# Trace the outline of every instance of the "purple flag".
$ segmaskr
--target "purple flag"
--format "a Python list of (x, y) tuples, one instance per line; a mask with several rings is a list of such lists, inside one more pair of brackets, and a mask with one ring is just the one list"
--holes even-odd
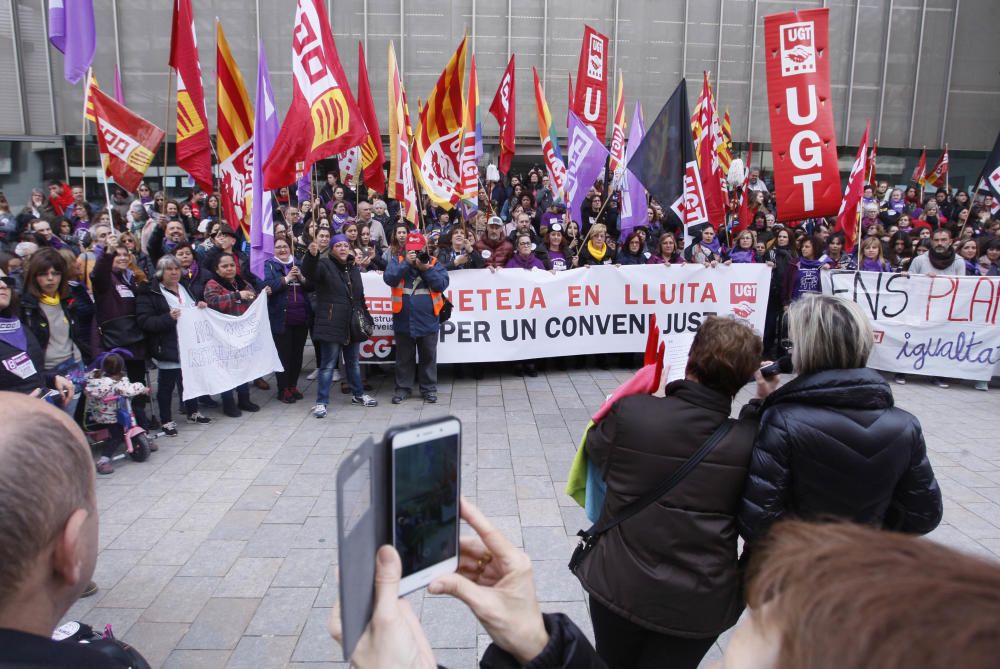
[(279, 126), (269, 74), (263, 42), (260, 42), (259, 51), (258, 73), (255, 106), (255, 125), (253, 135), (253, 167), (252, 171), (253, 195), (250, 229), (250, 256), (252, 273), (261, 278), (264, 276), (264, 264), (267, 259), (274, 257), (274, 242), (272, 204), (270, 192), (264, 190), (262, 168), (268, 157), (279, 131)]
[(645, 190), (638, 178), (629, 170), (625, 166), (643, 139), (644, 132), (639, 102), (636, 101), (623, 163), (624, 174), (619, 183), (619, 189), (621, 194), (620, 215), (620, 223), (621, 239), (624, 240), (636, 226), (647, 225), (647, 216), (648, 204)]
[(305, 201), (310, 199), (311, 193), (311, 169), (304, 173), (297, 183), (296, 201), (299, 206)]
[(48, 19), (49, 41), (55, 48), (64, 54), (64, 77), (70, 84), (76, 84), (86, 73), (92, 64), (96, 47), (96, 30), (93, 0), (50, 0)]
[(118, 66), (116, 64), (115, 71), (115, 101), (124, 106), (125, 104), (120, 73)]
[(580, 121), (576, 115), (569, 112), (569, 137), (567, 153), (567, 173), (565, 185), (566, 199), (572, 217), (582, 225), (581, 206), (588, 191), (600, 175), (609, 157), (609, 153), (591, 128)]

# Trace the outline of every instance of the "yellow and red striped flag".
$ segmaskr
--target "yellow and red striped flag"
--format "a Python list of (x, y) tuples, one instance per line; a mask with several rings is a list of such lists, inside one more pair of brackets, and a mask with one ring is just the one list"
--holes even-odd
[(388, 175), (389, 185), (388, 191), (390, 196), (399, 201), (405, 218), (415, 224), (418, 218), (418, 211), (415, 185), (409, 151), (411, 140), (410, 126), (403, 85), (397, 64), (393, 45), (390, 41), (388, 49), (388, 81), (390, 166)]
[(609, 169), (613, 175), (617, 175), (623, 164), (625, 149), (625, 134), (626, 130), (624, 101), (623, 96), (623, 74), (619, 72), (612, 132), (611, 139)]
[(93, 76), (92, 68), (88, 70), (88, 75), (85, 98), (84, 116), (86, 120), (96, 123), (96, 118), (94, 110), (93, 96), (91, 92), (93, 90), (100, 90), (95, 76)]
[(420, 111), (419, 122), (413, 147), (417, 176), (430, 198), (435, 204), (448, 209), (453, 208), (461, 199), (460, 142), (464, 126), (465, 69), (467, 45), (467, 36), (461, 42), (440, 76), (425, 105)]
[(250, 240), (250, 225), (253, 196), (253, 138), (254, 114), (242, 76), (228, 45), (221, 23), (216, 20), (217, 53), (217, 151), (222, 205), (227, 219), (234, 228), (238, 225), (245, 239)]
[(722, 167), (724, 174), (728, 174), (732, 160), (732, 132), (730, 114), (728, 107), (724, 114), (721, 131), (722, 130), (723, 141), (720, 147), (719, 154), (720, 163)]

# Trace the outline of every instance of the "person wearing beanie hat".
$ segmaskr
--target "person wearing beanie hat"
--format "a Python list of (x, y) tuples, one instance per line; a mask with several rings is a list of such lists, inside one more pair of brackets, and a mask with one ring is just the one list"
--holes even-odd
[[(395, 391), (391, 402), (398, 405), (411, 395), (414, 378), (418, 377), (420, 391), (426, 403), (437, 403), (437, 382), (436, 353), (440, 323), (439, 319), (445, 303), (443, 293), (449, 285), (448, 273), (444, 265), (428, 252), (426, 238), (418, 232), (411, 232), (407, 236), (402, 255), (391, 257), (383, 276), (385, 283), (391, 287), (394, 338), (396, 342)], [(416, 359), (419, 348), (419, 365)]]

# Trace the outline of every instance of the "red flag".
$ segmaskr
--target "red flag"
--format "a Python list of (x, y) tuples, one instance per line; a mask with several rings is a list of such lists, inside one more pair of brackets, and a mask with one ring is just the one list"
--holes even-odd
[(837, 210), (841, 188), (830, 86), (829, 8), (818, 8), (765, 16), (765, 51), (767, 55), (767, 87), (772, 153), (774, 160), (773, 175), (778, 221), (791, 221), (830, 215)]
[(584, 123), (592, 128), (602, 143), (606, 142), (607, 118), (607, 91), (608, 37), (586, 25), (579, 60), (576, 90), (572, 110)]
[(292, 49), (293, 94), (291, 104), (271, 152), (263, 167), (264, 187), (271, 190), (286, 186), (296, 180), (296, 172), (303, 173), (309, 171), (314, 162), (365, 143), (367, 132), (360, 110), (349, 87), (334, 43), (323, 0), (298, 0), (293, 32)]
[(361, 147), (363, 171), (365, 186), (382, 194), (386, 186), (386, 178), (383, 166), (385, 162), (385, 156), (376, 113), (372, 97), (363, 46), (359, 40), (358, 83), (358, 103), (361, 115), (367, 130), (367, 135)]
[(738, 222), (733, 231), (733, 238), (751, 225), (752, 217), (750, 210), (749, 203), (750, 198), (748, 185), (749, 181), (750, 167), (752, 163), (752, 143), (750, 143), (747, 159), (745, 165), (745, 173), (742, 187), (738, 213)]
[(925, 185), (932, 185), (939, 188), (945, 186), (949, 163), (948, 148), (946, 144), (945, 150), (932, 169), (925, 177), (923, 183)]
[(135, 114), (93, 86), (90, 93), (93, 104), (99, 149), (106, 175), (129, 192), (135, 192), (164, 137), (163, 130)]
[(926, 173), (926, 148), (924, 148), (921, 153), (916, 167), (912, 175), (911, 180), (923, 187)]
[(710, 224), (717, 230), (725, 224), (725, 207), (727, 198), (725, 182), (718, 156), (718, 148), (721, 142), (721, 130), (709, 87), (708, 73), (704, 72), (703, 89), (698, 105), (700, 112), (699, 122), (700, 130), (700, 137), (697, 141), (698, 150), (699, 170), (704, 190), (705, 201)]
[(859, 207), (863, 193), (865, 182), (865, 171), (870, 123), (869, 121), (861, 140), (856, 159), (853, 165), (838, 214), (835, 230), (843, 233), (845, 238), (844, 248), (850, 251), (854, 249), (858, 233), (860, 212)]
[(173, 9), (171, 43), (169, 65), (176, 70), (177, 86), (176, 112), (177, 116), (176, 163), (187, 172), (204, 192), (213, 192), (212, 156), (201, 74), (195, 35), (193, 11), (190, 0), (175, 0)]
[(878, 147), (876, 139), (873, 143), (866, 165), (866, 182), (871, 185), (873, 189), (876, 187), (876, 169), (877, 149)]
[(500, 127), (500, 147), (499, 170), (506, 174), (509, 170), (515, 152), (516, 134), (515, 56), (512, 54), (497, 91), (490, 107), (490, 112), (497, 120)]

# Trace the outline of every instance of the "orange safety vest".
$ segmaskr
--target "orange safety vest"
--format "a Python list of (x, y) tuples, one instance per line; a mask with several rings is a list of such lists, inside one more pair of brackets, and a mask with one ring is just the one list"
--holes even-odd
[[(433, 309), (435, 316), (439, 316), (440, 312), (444, 305), (444, 298), (442, 293), (436, 292), (425, 288), (405, 289), (405, 278), (403, 278), (396, 287), (391, 288), (391, 297), (392, 313), (395, 314), (401, 313), (403, 306), (403, 295), (408, 292), (411, 296), (415, 294), (421, 294), (425, 291), (429, 294), (432, 300)], [(432, 256), (430, 266), (437, 264), (437, 258)], [(405, 262), (404, 256), (399, 256), (399, 262)]]

